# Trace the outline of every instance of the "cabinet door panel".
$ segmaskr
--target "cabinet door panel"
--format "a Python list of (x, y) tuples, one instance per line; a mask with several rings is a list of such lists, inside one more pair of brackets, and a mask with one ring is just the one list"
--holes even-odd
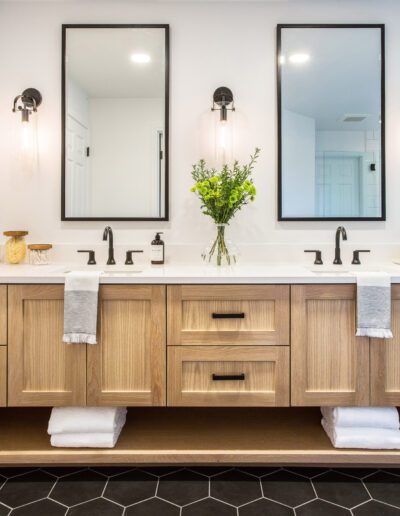
[(3, 346), (4, 347), (0, 347), (0, 407), (5, 407), (7, 404), (7, 348)]
[(289, 406), (289, 347), (285, 346), (206, 346), (170, 346), (168, 350), (168, 406)]
[(392, 287), (392, 325), (393, 339), (371, 339), (371, 404), (378, 406), (400, 406), (400, 285), (396, 285)]
[(100, 288), (99, 335), (98, 345), (88, 346), (88, 405), (128, 405), (132, 406), (165, 405), (166, 350), (165, 331), (165, 286), (153, 286), (107, 285)]
[(183, 285), (183, 286), (168, 286), (168, 345), (289, 345), (289, 286), (283, 285)]
[(3, 285), (0, 285), (0, 345), (7, 345), (7, 286)]
[(63, 285), (23, 285), (9, 287), (9, 329), (10, 336), (8, 350), (8, 393), (10, 406), (41, 406), (86, 405), (86, 344), (66, 344), (62, 342), (63, 328)]
[(342, 405), (369, 405), (369, 338), (355, 337), (355, 316), (356, 290), (354, 285), (292, 285), (292, 320), (291, 324), (292, 338), (292, 362), (291, 366), (292, 390), (292, 405), (299, 406)]

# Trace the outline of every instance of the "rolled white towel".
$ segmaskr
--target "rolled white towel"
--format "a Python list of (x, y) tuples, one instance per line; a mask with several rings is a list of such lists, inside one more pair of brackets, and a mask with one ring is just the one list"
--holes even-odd
[(88, 434), (92, 433), (96, 434), (107, 433), (112, 434), (120, 427), (122, 428), (125, 423), (127, 411), (126, 407), (55, 407), (52, 410), (48, 426), (48, 434), (52, 435), (61, 434)]
[(399, 413), (395, 407), (321, 407), (321, 412), (326, 421), (332, 426), (347, 427), (363, 427), (382, 428), (398, 430), (400, 426), (399, 419)]
[(376, 449), (400, 449), (400, 430), (381, 428), (353, 427), (342, 427), (329, 425), (325, 418), (320, 422), (335, 448)]

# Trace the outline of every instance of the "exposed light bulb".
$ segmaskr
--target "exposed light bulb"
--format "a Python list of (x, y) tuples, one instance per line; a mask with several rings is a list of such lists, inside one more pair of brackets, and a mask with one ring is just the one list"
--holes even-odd
[(145, 64), (150, 62), (151, 60), (151, 56), (145, 53), (135, 53), (130, 56), (131, 61), (137, 64)]
[(310, 59), (310, 55), (306, 53), (296, 53), (298, 54), (293, 54), (290, 56), (289, 57), (289, 61), (294, 64), (302, 64), (308, 62)]

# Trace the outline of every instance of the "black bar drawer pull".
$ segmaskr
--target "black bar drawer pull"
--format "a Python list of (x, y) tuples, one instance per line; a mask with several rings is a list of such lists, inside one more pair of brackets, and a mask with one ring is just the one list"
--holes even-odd
[(244, 319), (245, 317), (245, 313), (241, 312), (242, 313), (212, 313), (212, 318), (215, 319)]
[(245, 375), (243, 372), (242, 374), (234, 375), (222, 375), (212, 374), (212, 380), (215, 381), (228, 381), (237, 380), (244, 381), (245, 379)]

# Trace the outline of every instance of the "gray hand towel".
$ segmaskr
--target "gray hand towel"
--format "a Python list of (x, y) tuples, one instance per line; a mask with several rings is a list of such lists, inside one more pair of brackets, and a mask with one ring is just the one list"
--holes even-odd
[(356, 336), (365, 336), (375, 338), (393, 338), (391, 327), (391, 285), (390, 276), (385, 272), (371, 273), (366, 272), (362, 273), (357, 273), (357, 329)]
[(63, 342), (70, 343), (81, 343), (96, 344), (98, 300), (99, 282), (100, 271), (94, 271), (80, 272), (70, 272), (66, 277), (65, 281), (64, 300), (64, 329)]

